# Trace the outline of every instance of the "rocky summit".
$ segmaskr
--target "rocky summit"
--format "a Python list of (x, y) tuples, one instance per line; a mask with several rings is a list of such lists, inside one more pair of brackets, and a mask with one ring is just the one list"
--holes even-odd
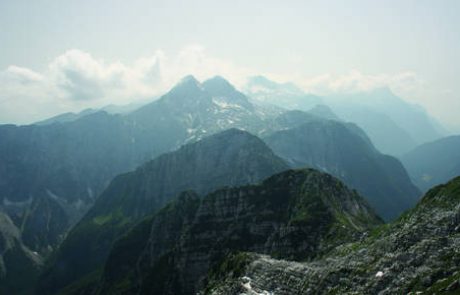
[(297, 262), (275, 259), (265, 255), (246, 253), (227, 257), (216, 270), (210, 274), (211, 280), (207, 287), (203, 289), (202, 294), (224, 295), (237, 294), (445, 294), (460, 294), (460, 178), (456, 178), (446, 184), (434, 188), (428, 192), (416, 207), (391, 224), (383, 225), (369, 232), (366, 238), (340, 246), (321, 258), (306, 262)]

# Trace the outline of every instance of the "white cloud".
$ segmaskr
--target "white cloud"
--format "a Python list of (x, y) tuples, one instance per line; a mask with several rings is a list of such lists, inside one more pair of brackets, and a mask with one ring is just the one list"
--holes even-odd
[(413, 72), (408, 71), (391, 74), (376, 74), (378, 75), (364, 74), (357, 70), (353, 70), (348, 73), (342, 75), (330, 74), (326, 74), (307, 79), (299, 80), (298, 82), (306, 91), (322, 95), (327, 95), (341, 93), (352, 94), (350, 93), (366, 92), (378, 88), (389, 87), (397, 93), (404, 96), (410, 94), (424, 86), (423, 81)]
[(15, 80), (18, 82), (27, 84), (30, 83), (39, 82), (43, 80), (45, 78), (40, 74), (35, 72), (29, 69), (16, 66), (13, 65), (8, 67), (4, 74), (5, 78), (9, 78), (10, 79)]

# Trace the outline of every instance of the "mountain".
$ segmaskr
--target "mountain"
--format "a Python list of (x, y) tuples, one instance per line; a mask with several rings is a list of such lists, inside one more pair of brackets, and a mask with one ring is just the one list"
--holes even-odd
[(231, 188), (220, 189), (207, 195), (202, 199), (192, 192), (183, 193), (179, 198), (151, 217), (146, 219), (116, 243), (112, 249), (99, 285), (98, 294), (195, 294), (206, 281), (206, 275), (224, 255), (241, 251), (253, 251), (287, 259), (312, 259), (335, 247), (339, 242), (353, 240), (360, 236), (365, 231), (379, 224), (380, 220), (357, 194), (332, 176), (313, 170), (290, 170), (268, 178), (262, 184)]
[(427, 191), (429, 188), (444, 182), (453, 177), (460, 175), (460, 136), (457, 135), (443, 138), (435, 141), (418, 146), (413, 150), (401, 157), (402, 161), (414, 182), (422, 191)]
[(342, 121), (332, 110), (331, 108), (325, 105), (321, 104), (318, 104), (312, 108), (311, 109), (306, 111), (308, 113), (321, 118), (331, 120)]
[[(33, 250), (42, 253), (48, 253), (58, 245), (69, 228), (74, 225), (93, 204), (95, 200), (116, 175), (129, 171), (163, 153), (175, 150), (185, 143), (196, 141), (204, 137), (233, 127), (251, 131), (257, 134), (266, 128), (265, 123), (279, 112), (261, 108), (252, 104), (250, 100), (220, 76), (201, 83), (189, 75), (159, 99), (122, 115), (93, 110), (88, 110), (74, 116), (66, 114), (53, 118), (42, 124), (24, 126), (0, 125), (0, 207), (7, 213), (22, 232), (24, 243)], [(47, 212), (46, 218), (53, 221), (50, 225), (40, 213)]]
[(185, 142), (196, 141), (207, 135), (231, 128), (236, 128), (249, 131), (255, 135), (265, 128), (265, 120), (266, 114), (260, 112), (249, 100), (245, 95), (238, 91), (226, 80), (218, 76), (201, 83), (191, 76), (187, 76), (166, 94), (156, 101), (139, 109), (128, 116), (135, 122), (141, 122), (153, 130), (155, 134), (161, 133), (162, 142), (166, 142), (170, 146), (179, 146)]
[(344, 103), (343, 105), (333, 105), (332, 107), (336, 113), (346, 120), (354, 123), (361, 127), (364, 130), (378, 150), (385, 154), (399, 156), (409, 151), (418, 145), (409, 133), (401, 126), (397, 124), (387, 115), (370, 107)]
[(231, 129), (205, 138), (195, 143), (188, 144), (175, 151), (160, 156), (131, 172), (117, 176), (97, 200), (92, 208), (72, 230), (64, 241), (53, 259), (53, 263), (44, 273), (41, 280), (40, 294), (52, 293), (96, 269), (104, 262), (113, 242), (144, 217), (159, 209), (181, 192), (185, 190), (193, 190), (202, 195), (224, 186), (234, 186), (258, 182), (265, 178), (288, 168), (286, 164), (269, 149), (263, 141), (247, 132)]
[[(325, 98), (326, 102), (340, 117), (358, 124), (367, 132), (372, 135), (372, 140), (379, 143), (378, 148), (382, 148), (382, 151), (397, 155), (404, 154), (417, 145), (438, 139), (444, 135), (445, 131), (439, 127), (441, 124), (430, 117), (422, 107), (408, 103), (401, 98), (397, 96), (387, 87), (383, 87), (371, 91)], [(386, 140), (396, 145), (396, 147), (392, 147), (384, 144)], [(388, 122), (386, 125), (376, 123), (377, 119), (382, 123)], [(384, 128), (379, 131), (376, 127)]]
[(307, 94), (295, 85), (291, 83), (278, 83), (270, 80), (262, 76), (256, 76), (250, 78), (244, 87), (243, 90), (246, 95), (256, 100), (290, 110), (301, 110), (306, 111), (311, 109), (317, 105), (322, 103), (322, 99), (318, 96)]
[(47, 125), (57, 123), (62, 123), (71, 122), (76, 120), (87, 115), (97, 112), (99, 110), (93, 109), (86, 109), (82, 111), (77, 113), (69, 112), (61, 114), (58, 115), (38, 122), (35, 122), (34, 125)]
[[(35, 251), (48, 252), (50, 247), (54, 247), (62, 240), (61, 236), (70, 225), (75, 223), (93, 202), (96, 196), (107, 184), (110, 179), (120, 172), (132, 168), (146, 157), (151, 148), (137, 146), (131, 141), (135, 137), (134, 130), (119, 116), (112, 116), (104, 112), (96, 112), (71, 122), (39, 126), (35, 125), (23, 126), (6, 125), (0, 126), (0, 205), (10, 216), (18, 227), (22, 229), (24, 242)], [(45, 213), (48, 217), (45, 221)]]
[(57, 123), (64, 123), (74, 121), (85, 116), (101, 111), (106, 112), (110, 114), (127, 114), (136, 110), (151, 101), (141, 101), (139, 102), (132, 103), (125, 105), (117, 105), (111, 104), (106, 106), (99, 109), (91, 109), (91, 108), (83, 110), (77, 113), (69, 112), (57, 115), (53, 117), (40, 121), (34, 123), (34, 125), (47, 125)]
[(435, 187), (428, 192), (414, 209), (408, 212), (395, 222), (372, 230), (366, 238), (340, 246), (321, 258), (306, 262), (298, 262), (275, 259), (264, 255), (242, 253), (236, 256), (229, 256), (222, 261), (221, 265), (208, 275), (211, 279), (201, 294), (224, 295), (249, 294), (310, 294), (460, 294), (460, 275), (458, 268), (460, 261), (460, 241), (458, 237), (460, 232), (460, 178), (457, 177), (446, 184)]
[(417, 202), (420, 192), (412, 183), (403, 166), (396, 158), (382, 154), (375, 149), (371, 142), (357, 126), (331, 120), (311, 120), (292, 128), (278, 131), (264, 138), (264, 140), (275, 153), (285, 159), (294, 168), (307, 167), (312, 167), (331, 174), (339, 178), (352, 188), (356, 189), (364, 197), (380, 216), (387, 220), (393, 219), (405, 210), (410, 208)]
[(37, 279), (43, 263), (41, 256), (37, 253), (30, 250), (22, 243), (20, 231), (14, 224), (6, 213), (0, 212), (0, 294), (29, 294), (33, 291), (33, 287)]

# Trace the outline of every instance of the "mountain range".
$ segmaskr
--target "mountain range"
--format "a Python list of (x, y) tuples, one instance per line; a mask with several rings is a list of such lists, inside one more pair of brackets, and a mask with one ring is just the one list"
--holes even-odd
[[(389, 106), (380, 106), (381, 114), (370, 106), (350, 101), (353, 110), (371, 110), (364, 125), (344, 121), (342, 110), (325, 98), (308, 95), (293, 84), (280, 84), (261, 77), (253, 78), (245, 90), (249, 97), (220, 76), (201, 82), (188, 75), (162, 97), (142, 105), (102, 110), (87, 110), (77, 114), (65, 114), (28, 126), (0, 125), (0, 292), (10, 294), (38, 294), (130, 294), (134, 292), (162, 294), (188, 294), (228, 288), (214, 280), (225, 275), (237, 259), (238, 265), (271, 255), (271, 259), (316, 260), (335, 251), (344, 244), (359, 242), (382, 223), (394, 220), (403, 212), (415, 206), (421, 194), (412, 180), (423, 190), (458, 175), (455, 164), (457, 140), (449, 138), (423, 145), (401, 157), (409, 173), (397, 158), (380, 152), (381, 145), (391, 138), (405, 138), (404, 148), (395, 146), (391, 154), (399, 154), (414, 147), (418, 142), (439, 137), (442, 132), (430, 118), (416, 107), (402, 103), (390, 92), (382, 90), (375, 95), (383, 102), (391, 95)], [(424, 133), (400, 118), (407, 115), (426, 129)], [(379, 134), (373, 133), (383, 121), (389, 129)], [(442, 161), (436, 161), (438, 153), (446, 154)], [(239, 254), (241, 250), (259, 254)]]
[(396, 95), (387, 87), (376, 89), (371, 91), (348, 94), (329, 95), (322, 97), (306, 93), (293, 83), (278, 83), (260, 75), (249, 79), (243, 89), (246, 94), (255, 100), (272, 104), (287, 109), (308, 110), (318, 104), (329, 106), (337, 116), (343, 120), (355, 123), (365, 131), (380, 152), (396, 156), (400, 156), (410, 151), (418, 145), (441, 138), (449, 133), (435, 119), (431, 117), (419, 106), (408, 103)]
[(141, 222), (113, 246), (96, 289), (98, 294), (195, 294), (204, 284), (205, 276), (215, 263), (226, 254), (243, 250), (269, 254), (280, 258), (303, 259), (315, 257), (335, 246), (339, 240), (351, 240), (366, 230), (380, 224), (380, 220), (357, 193), (349, 190), (344, 184), (329, 175), (312, 170), (291, 170), (272, 176), (258, 185), (219, 189), (201, 198), (193, 192), (186, 192), (159, 212)]

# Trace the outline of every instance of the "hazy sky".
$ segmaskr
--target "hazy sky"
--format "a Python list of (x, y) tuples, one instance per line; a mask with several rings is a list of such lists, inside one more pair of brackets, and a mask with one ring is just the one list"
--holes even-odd
[(166, 1), (138, 0), (124, 1), (0, 0), (0, 122), (27, 123), (59, 112), (103, 105), (111, 102), (124, 103), (161, 93), (182, 75), (190, 73), (202, 78), (220, 73), (239, 86), (247, 76), (259, 73), (281, 81), (292, 80), (308, 91), (324, 94), (343, 91), (359, 91), (387, 85), (406, 99), (424, 106), (430, 113), (447, 124), (460, 128), (460, 57), (460, 1), (402, 1), (227, 1), (205, 0), (186, 1), (170, 0)]

